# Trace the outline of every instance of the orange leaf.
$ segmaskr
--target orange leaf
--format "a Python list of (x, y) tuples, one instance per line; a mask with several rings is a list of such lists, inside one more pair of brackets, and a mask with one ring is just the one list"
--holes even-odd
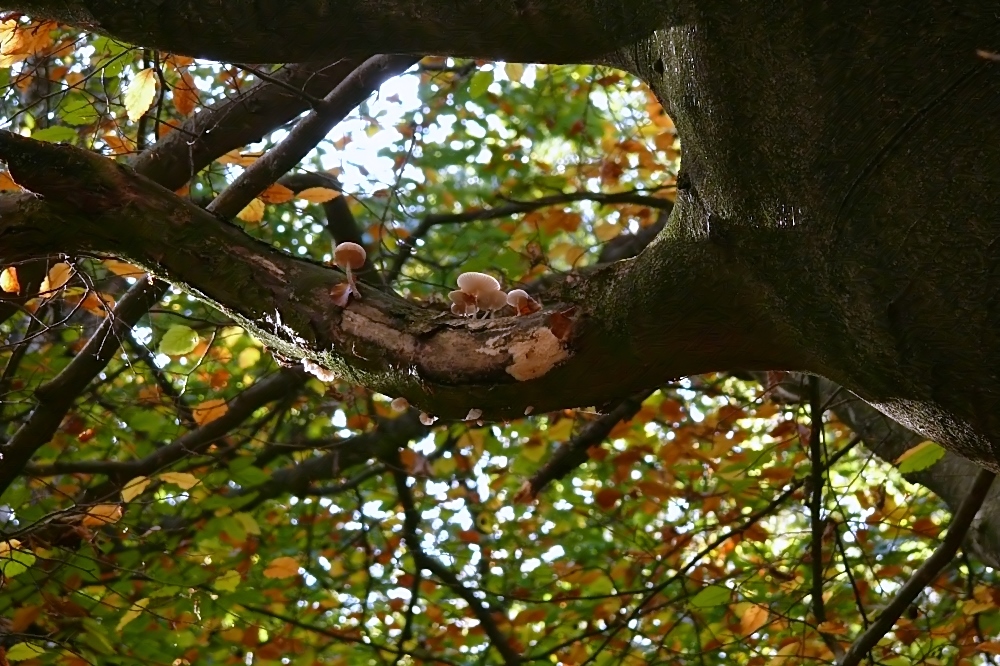
[(767, 622), (769, 616), (769, 612), (767, 608), (756, 604), (751, 604), (744, 612), (740, 620), (741, 632), (745, 636), (755, 633), (759, 629)]
[(3, 170), (0, 174), (0, 191), (18, 191), (22, 189), (13, 180), (9, 173)]
[(122, 507), (118, 504), (99, 504), (90, 508), (87, 513), (83, 516), (81, 523), (84, 526), (96, 526), (114, 523), (118, 521), (122, 516)]
[(180, 77), (180, 82), (174, 86), (172, 95), (174, 105), (178, 112), (183, 115), (188, 115), (193, 111), (199, 100), (198, 92), (193, 78), (187, 70), (177, 70)]
[(274, 183), (265, 189), (258, 197), (267, 204), (277, 204), (284, 203), (291, 200), (295, 196), (293, 191), (289, 188), (278, 183)]
[(298, 574), (299, 565), (296, 559), (286, 556), (279, 557), (271, 561), (264, 570), (263, 574), (266, 578), (277, 579), (289, 578)]
[(203, 426), (221, 417), (227, 413), (228, 407), (225, 400), (220, 398), (205, 401), (199, 404), (192, 409), (192, 415), (195, 421), (199, 426)]
[(302, 190), (298, 193), (297, 197), (313, 203), (318, 204), (328, 202), (342, 195), (335, 189), (321, 187), (313, 187)]
[(15, 267), (8, 267), (0, 271), (0, 290), (9, 293), (20, 294), (20, 285), (18, 279), (17, 272)]
[(43, 281), (40, 288), (41, 293), (53, 292), (63, 287), (69, 280), (72, 275), (73, 270), (69, 263), (64, 262), (60, 262), (51, 267), (46, 277)]

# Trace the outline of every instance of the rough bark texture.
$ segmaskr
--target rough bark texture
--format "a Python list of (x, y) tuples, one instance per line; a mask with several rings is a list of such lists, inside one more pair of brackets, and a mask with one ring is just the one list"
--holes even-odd
[[(14, 177), (46, 200), (5, 199), (0, 230), (0, 259), (21, 258), (57, 249), (119, 253), (210, 299), (288, 356), (314, 358), (368, 385), (448, 416), (479, 407), (488, 418), (520, 414), (528, 404), (539, 409), (604, 402), (683, 374), (737, 366), (795, 369), (828, 376), (904, 424), (985, 466), (1000, 470), (1000, 378), (1000, 313), (997, 308), (1000, 183), (1000, 64), (977, 56), (977, 49), (997, 50), (1000, 35), (993, 2), (919, 5), (886, 0), (858, 5), (771, 2), (475, 3), (470, 6), (392, 0), (274, 7), (234, 0), (150, 8), (138, 2), (37, 2), (19, 6), (170, 50), (231, 59), (277, 60), (396, 51), (427, 51), (542, 60), (592, 59), (619, 45), (616, 62), (645, 78), (667, 107), (679, 130), (685, 158), (675, 211), (661, 235), (640, 257), (565, 281), (550, 302), (559, 304), (531, 318), (471, 323), (440, 317), (363, 286), (364, 299), (344, 309), (316, 304), (335, 281), (331, 271), (277, 254), (129, 173), (90, 163), (68, 149), (58, 155), (11, 136), (0, 141), (0, 156), (9, 161)], [(304, 35), (315, 24), (349, 26), (367, 41), (340, 33), (326, 52)], [(296, 39), (280, 39), (280, 31), (294, 24)]]

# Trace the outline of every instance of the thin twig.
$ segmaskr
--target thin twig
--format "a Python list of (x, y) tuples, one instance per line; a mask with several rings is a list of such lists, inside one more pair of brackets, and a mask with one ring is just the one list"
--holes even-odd
[(915, 572), (872, 625), (856, 639), (840, 662), (840, 666), (856, 666), (893, 627), (901, 615), (924, 589), (954, 558), (965, 537), (972, 522), (986, 497), (995, 477), (995, 472), (983, 469), (977, 475), (970, 490), (952, 519), (945, 537), (939, 546)]

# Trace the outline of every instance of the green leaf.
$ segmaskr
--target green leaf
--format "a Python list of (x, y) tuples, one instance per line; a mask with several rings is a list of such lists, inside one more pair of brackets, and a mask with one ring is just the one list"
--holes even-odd
[(705, 608), (722, 605), (729, 602), (731, 591), (727, 588), (716, 585), (709, 585), (698, 592), (695, 596), (690, 599), (689, 604), (694, 607), (699, 608)]
[(6, 654), (7, 660), (12, 662), (35, 658), (45, 653), (44, 649), (33, 644), (27, 643), (17, 643), (9, 648)]
[(70, 142), (77, 138), (77, 132), (69, 127), (61, 126), (54, 126), (32, 132), (31, 138), (41, 141), (51, 142), (55, 143), (62, 142)]
[(0, 573), (4, 578), (9, 579), (27, 571), (36, 561), (35, 555), (29, 551), (14, 549), (0, 556)]
[(199, 339), (197, 332), (185, 325), (176, 324), (171, 326), (164, 334), (161, 339), (159, 346), (159, 352), (169, 356), (182, 356), (191, 352), (197, 347)]
[(900, 473), (906, 474), (923, 470), (929, 468), (945, 455), (945, 449), (939, 445), (931, 441), (925, 441), (904, 452), (896, 461)]
[(236, 570), (229, 570), (224, 575), (217, 579), (212, 583), (212, 587), (218, 591), (229, 592), (234, 592), (241, 582), (241, 576)]
[(484, 93), (492, 83), (494, 78), (492, 70), (480, 70), (473, 75), (470, 81), (469, 93), (471, 98), (475, 99)]
[(69, 125), (79, 126), (93, 124), (100, 118), (100, 114), (96, 106), (94, 101), (83, 94), (74, 92), (66, 96), (61, 103), (57, 112), (63, 122)]

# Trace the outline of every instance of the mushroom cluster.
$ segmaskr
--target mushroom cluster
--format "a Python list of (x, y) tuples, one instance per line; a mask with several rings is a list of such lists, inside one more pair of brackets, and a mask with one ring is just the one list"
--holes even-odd
[(514, 307), (516, 315), (527, 314), (539, 310), (541, 306), (523, 290), (517, 288), (508, 294), (501, 289), (499, 281), (487, 274), (478, 272), (461, 273), (457, 280), (459, 289), (448, 293), (452, 303), (451, 312), (457, 316), (473, 317), (480, 312), (486, 312), (488, 317), (509, 305)]

